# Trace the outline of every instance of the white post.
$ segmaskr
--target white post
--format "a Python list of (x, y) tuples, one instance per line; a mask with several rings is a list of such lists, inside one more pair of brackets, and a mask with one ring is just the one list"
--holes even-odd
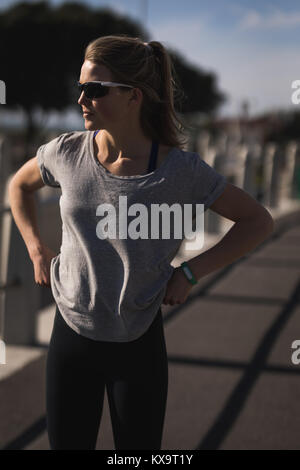
[(263, 198), (262, 203), (266, 206), (270, 206), (271, 202), (271, 198), (272, 176), (273, 172), (274, 158), (276, 150), (276, 144), (273, 142), (268, 142), (263, 150)]

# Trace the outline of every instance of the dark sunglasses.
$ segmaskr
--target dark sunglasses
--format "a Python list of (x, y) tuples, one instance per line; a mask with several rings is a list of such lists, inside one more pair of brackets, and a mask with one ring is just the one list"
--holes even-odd
[(78, 88), (80, 92), (80, 96), (83, 90), (84, 91), (84, 95), (89, 99), (93, 99), (102, 97), (108, 94), (109, 90), (109, 87), (115, 87), (120, 86), (124, 87), (135, 88), (132, 86), (114, 82), (96, 81), (92, 81), (86, 82), (82, 84), (78, 81), (77, 82)]

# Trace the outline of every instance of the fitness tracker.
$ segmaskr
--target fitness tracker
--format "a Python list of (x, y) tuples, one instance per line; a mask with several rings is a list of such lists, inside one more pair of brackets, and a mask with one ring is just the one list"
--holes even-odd
[(187, 263), (188, 262), (183, 262), (182, 264), (181, 262), (181, 267), (186, 277), (190, 283), (194, 285), (195, 284), (198, 282), (195, 278)]

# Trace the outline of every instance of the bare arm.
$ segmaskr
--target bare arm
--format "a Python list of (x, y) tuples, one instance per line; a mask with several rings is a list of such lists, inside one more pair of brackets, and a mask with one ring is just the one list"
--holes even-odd
[(235, 223), (220, 241), (216, 245), (187, 262), (197, 280), (210, 273), (231, 263), (252, 250), (267, 238), (273, 232), (274, 226), (274, 222), (269, 212), (251, 196), (245, 191), (230, 183), (228, 183), (223, 193), (209, 208), (224, 217), (235, 222)]
[(37, 162), (37, 157), (33, 157), (22, 166), (15, 174), (9, 184), (9, 200), (13, 217), (18, 228), (25, 243), (34, 268), (34, 276), (36, 284), (43, 285), (49, 288), (51, 287), (50, 272), (51, 260), (56, 254), (44, 244), (41, 238), (37, 222), (36, 209), (36, 205), (33, 193), (45, 185), (41, 177), (39, 168)]
[(26, 245), (30, 258), (41, 252), (41, 248), (43, 245), (37, 223), (36, 210), (36, 205), (33, 192), (45, 185), (41, 177), (36, 157), (34, 157), (26, 162), (14, 175), (9, 184), (9, 200), (13, 217), (18, 228)]
[[(274, 227), (274, 222), (269, 212), (251, 196), (245, 191), (228, 182), (223, 192), (209, 208), (224, 217), (235, 222), (235, 223), (225, 235), (216, 245), (192, 259), (188, 260), (188, 264), (195, 278), (198, 280), (210, 273), (231, 263), (250, 251), (272, 234)], [(184, 303), (193, 286), (187, 279), (182, 271), (181, 267), (177, 267), (168, 283), (163, 303), (172, 305)]]

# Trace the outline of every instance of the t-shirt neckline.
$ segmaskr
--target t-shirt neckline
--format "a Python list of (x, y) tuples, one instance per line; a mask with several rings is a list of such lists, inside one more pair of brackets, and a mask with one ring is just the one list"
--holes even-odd
[(155, 175), (159, 173), (163, 168), (169, 160), (171, 156), (178, 147), (172, 147), (164, 159), (160, 166), (151, 172), (144, 175), (130, 175), (126, 176), (120, 175), (115, 175), (105, 168), (95, 156), (94, 153), (93, 141), (94, 137), (94, 131), (88, 131), (89, 146), (92, 159), (97, 166), (103, 172), (107, 175), (112, 178), (124, 180), (132, 180), (145, 178), (150, 177), (155, 174)]

